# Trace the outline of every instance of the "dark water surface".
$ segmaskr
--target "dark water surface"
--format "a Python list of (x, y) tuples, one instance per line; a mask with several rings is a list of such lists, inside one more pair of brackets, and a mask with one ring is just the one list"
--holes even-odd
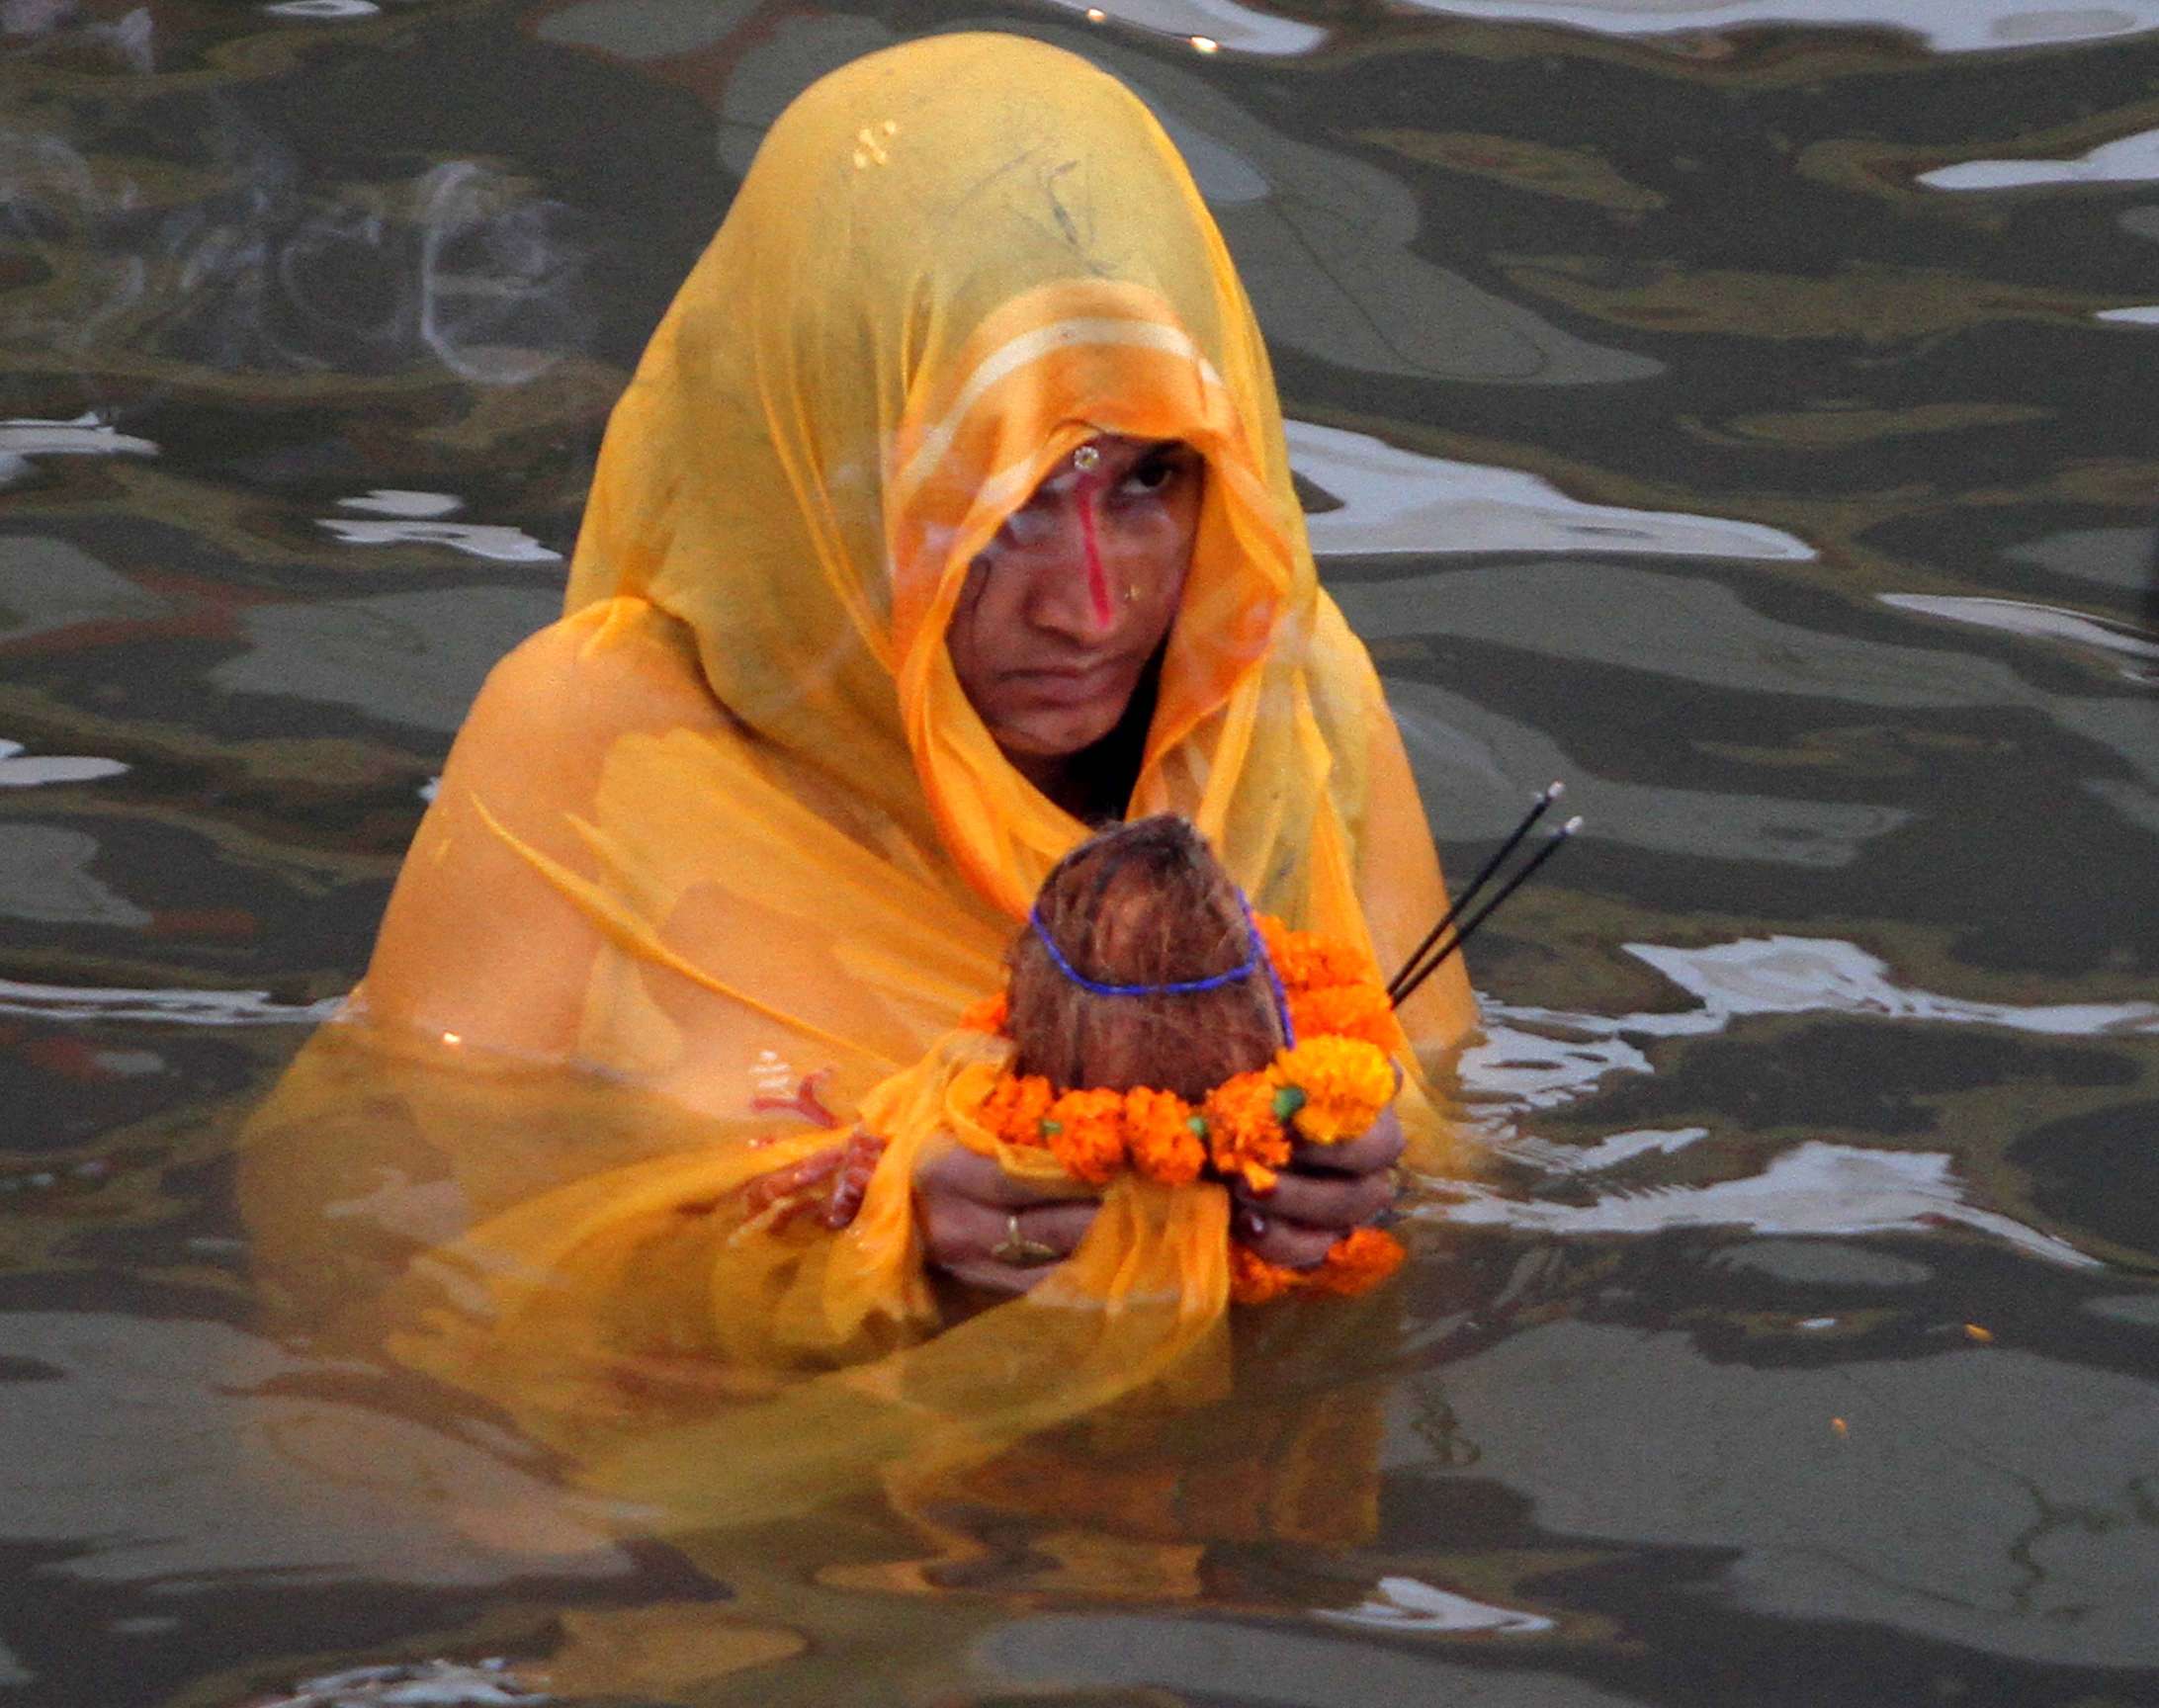
[[(1262, 12), (1226, 0), (813, 10), (746, 0), (0, 1), (0, 1695), (49, 1705), (501, 1701), (1327, 1704), (2101, 1704), (2159, 1701), (2159, 7), (2150, 0), (1396, 0)], [(1549, 777), (1569, 778), (1588, 832), (1475, 958), (1492, 1036), (1466, 1073), (1495, 1169), (1436, 1204), (1383, 1362), (1305, 1346), (1279, 1368), (1383, 1397), (1377, 1536), (1341, 1546), (982, 1510), (936, 1538), (878, 1510), (685, 1549), (616, 1540), (499, 1431), (437, 1419), (369, 1366), (325, 1367), (256, 1331), (230, 1183), (234, 1124), (360, 965), (423, 795), (485, 666), (553, 612), (606, 408), (775, 113), (822, 69), (909, 34), (990, 24), (1084, 50), (1141, 90), (1192, 157), (1271, 337), (1325, 573), (1386, 670), (1448, 858), (1469, 870)]]

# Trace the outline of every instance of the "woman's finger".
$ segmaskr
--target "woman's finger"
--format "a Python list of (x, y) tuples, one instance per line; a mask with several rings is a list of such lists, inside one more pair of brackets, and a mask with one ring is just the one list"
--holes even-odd
[(1071, 1190), (1033, 1184), (1008, 1175), (993, 1156), (981, 1154), (954, 1144), (921, 1164), (914, 1174), (918, 1190), (930, 1193), (945, 1193), (1007, 1210), (1050, 1204), (1067, 1204), (1089, 1208), (1096, 1202), (1092, 1197)]
[(1355, 1140), (1326, 1146), (1300, 1140), (1292, 1149), (1291, 1168), (1309, 1173), (1367, 1174), (1391, 1168), (1404, 1153), (1405, 1141), (1398, 1116), (1391, 1107), (1381, 1111), (1369, 1129)]
[(925, 1254), (931, 1263), (977, 1285), (992, 1285), (1001, 1291), (1020, 1291), (1040, 1277), (1038, 1272), (1069, 1256), (1084, 1237), (1098, 1207), (1090, 1200), (1010, 1209), (988, 1205), (946, 1190), (919, 1193), (917, 1213)]
[(1271, 1194), (1255, 1194), (1241, 1179), (1232, 1187), (1233, 1196), (1265, 1215), (1335, 1231), (1338, 1238), (1375, 1219), (1395, 1201), (1396, 1183), (1390, 1170), (1382, 1169), (1362, 1174), (1305, 1174), (1288, 1170), (1281, 1173)]
[(1309, 1269), (1321, 1263), (1341, 1234), (1341, 1230), (1312, 1227), (1258, 1210), (1243, 1209), (1233, 1220), (1233, 1233), (1239, 1240), (1264, 1261), (1295, 1269)]

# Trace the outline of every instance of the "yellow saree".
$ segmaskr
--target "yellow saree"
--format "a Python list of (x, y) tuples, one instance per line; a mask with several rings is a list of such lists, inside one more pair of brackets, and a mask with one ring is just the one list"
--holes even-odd
[[(913, 1231), (912, 1170), (954, 1133), (953, 1084), (1006, 1046), (954, 1023), (1001, 981), (1000, 955), (1047, 869), (1087, 831), (1007, 763), (959, 687), (942, 636), (970, 562), (1055, 465), (1095, 434), (1189, 442), (1206, 459), (1204, 509), (1129, 813), (1180, 812), (1198, 824), (1256, 907), (1398, 961), (1444, 898), (1406, 758), (1367, 656), (1314, 577), (1264, 348), (1218, 232), (1163, 129), (1123, 86), (1067, 54), (1013, 38), (955, 34), (871, 55), (816, 84), (782, 117), (613, 412), (560, 620), (496, 667), (459, 736), (347, 1013), (314, 1040), (255, 1126), (246, 1190), (266, 1267), (291, 1299), (342, 1310), (395, 1278), (368, 1331), (575, 1454), (601, 1486), (712, 1521), (795, 1511), (862, 1473), (976, 1463), (1032, 1433), (1148, 1387), (1205, 1392), (1218, 1381), (1227, 1293), (1223, 1189), (1114, 1182), (1080, 1250), (1028, 1296), (947, 1325)], [(890, 1142), (848, 1228), (761, 1225), (738, 1197), (744, 1182), (843, 1141), (858, 1125)], [(1458, 961), (1405, 1008), (1403, 1119), (1423, 1163), (1445, 1160), (1420, 1068), (1474, 1024)]]

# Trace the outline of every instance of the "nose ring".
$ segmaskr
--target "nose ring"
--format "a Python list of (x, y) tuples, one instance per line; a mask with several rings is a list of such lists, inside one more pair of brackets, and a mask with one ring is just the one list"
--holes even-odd
[(1128, 583), (1123, 592), (1123, 602), (1127, 607), (1137, 604), (1140, 598), (1141, 590), (1137, 583)]

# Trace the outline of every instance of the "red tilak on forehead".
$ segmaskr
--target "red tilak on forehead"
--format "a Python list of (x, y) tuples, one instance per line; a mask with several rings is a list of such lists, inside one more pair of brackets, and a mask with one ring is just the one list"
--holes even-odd
[(1099, 470), (1100, 451), (1092, 445), (1083, 445), (1074, 453), (1073, 463), (1079, 475), (1075, 485), (1087, 567), (1089, 592), (1096, 621), (1106, 628), (1114, 616), (1099, 549), (1093, 498), (1105, 478)]

